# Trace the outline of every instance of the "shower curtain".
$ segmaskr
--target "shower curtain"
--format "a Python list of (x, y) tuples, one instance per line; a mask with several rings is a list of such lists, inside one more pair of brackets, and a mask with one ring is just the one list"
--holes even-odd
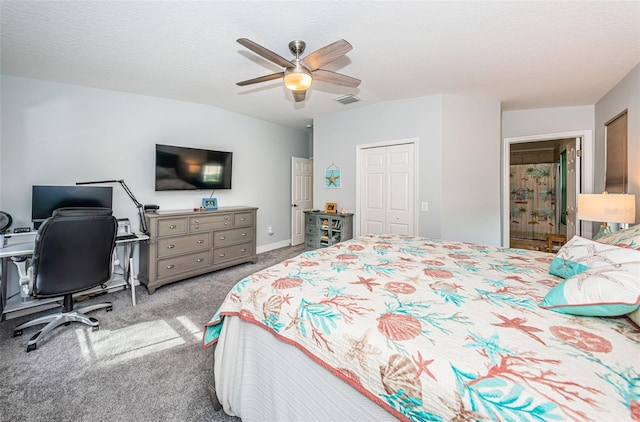
[(544, 164), (532, 164), (510, 165), (510, 225), (512, 237), (540, 240), (545, 240), (545, 234), (556, 233), (557, 222), (556, 209), (556, 181), (559, 163), (546, 163)]

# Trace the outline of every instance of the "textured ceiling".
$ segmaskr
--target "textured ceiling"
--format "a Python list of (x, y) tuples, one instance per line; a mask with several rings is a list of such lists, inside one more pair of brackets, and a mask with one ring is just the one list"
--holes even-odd
[[(6, 74), (208, 104), (288, 126), (304, 128), (314, 117), (389, 100), (444, 93), (499, 100), (504, 110), (595, 104), (640, 61), (640, 1), (623, 2), (605, 1), (574, 2), (534, 1), (472, 2), (344, 1), (259, 1), (2, 1), (0, 18), (0, 71)], [(287, 43), (297, 38), (307, 42), (306, 54), (343, 37), (353, 45), (351, 53), (324, 67), (363, 80), (359, 88), (352, 89), (315, 82), (304, 103), (296, 103), (279, 80), (245, 87), (235, 86), (236, 82), (283, 70), (240, 46), (235, 40), (244, 36), (288, 59), (292, 58)], [(356, 94), (362, 101), (344, 106), (333, 99), (344, 94)]]

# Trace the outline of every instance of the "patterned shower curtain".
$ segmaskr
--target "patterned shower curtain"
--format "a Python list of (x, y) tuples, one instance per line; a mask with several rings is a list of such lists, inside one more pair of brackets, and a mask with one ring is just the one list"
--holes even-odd
[(527, 164), (510, 166), (510, 203), (511, 237), (544, 240), (545, 234), (556, 233), (556, 188), (557, 164), (549, 163), (547, 164)]

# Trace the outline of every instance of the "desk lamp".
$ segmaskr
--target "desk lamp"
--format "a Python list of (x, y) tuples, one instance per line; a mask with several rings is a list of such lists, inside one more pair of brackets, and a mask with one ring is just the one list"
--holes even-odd
[[(140, 229), (145, 235), (149, 235), (149, 232), (144, 215), (143, 206), (135, 197), (122, 178), (121, 180), (106, 180), (102, 181), (80, 182), (76, 182), (76, 185), (101, 184), (115, 183), (119, 183), (123, 188), (127, 194), (134, 203), (138, 210), (140, 221)], [(155, 207), (157, 210), (157, 206), (151, 206), (152, 208)]]
[(635, 195), (623, 194), (608, 194), (606, 191), (601, 194), (579, 194), (577, 204), (577, 218), (581, 220), (601, 222), (602, 223), (598, 232), (592, 239), (597, 239), (601, 237), (612, 233), (611, 228), (608, 223), (635, 223)]

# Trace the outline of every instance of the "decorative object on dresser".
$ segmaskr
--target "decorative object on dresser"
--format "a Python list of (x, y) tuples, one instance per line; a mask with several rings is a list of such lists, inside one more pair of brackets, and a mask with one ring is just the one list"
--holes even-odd
[(328, 213), (337, 213), (337, 203), (329, 202), (328, 201), (325, 205), (325, 212)]
[(203, 198), (202, 201), (202, 208), (206, 210), (217, 210), (218, 208), (218, 203), (217, 198), (214, 198), (211, 197), (207, 198)]
[(306, 250), (316, 249), (322, 247), (326, 247), (353, 238), (353, 213), (347, 213), (341, 214), (311, 211), (305, 211), (305, 246)]
[(168, 211), (146, 214), (150, 235), (149, 243), (141, 245), (140, 254), (140, 281), (147, 286), (149, 293), (153, 293), (157, 287), (173, 282), (220, 269), (247, 262), (257, 262), (256, 245), (256, 225), (257, 207), (224, 207), (214, 211)]

